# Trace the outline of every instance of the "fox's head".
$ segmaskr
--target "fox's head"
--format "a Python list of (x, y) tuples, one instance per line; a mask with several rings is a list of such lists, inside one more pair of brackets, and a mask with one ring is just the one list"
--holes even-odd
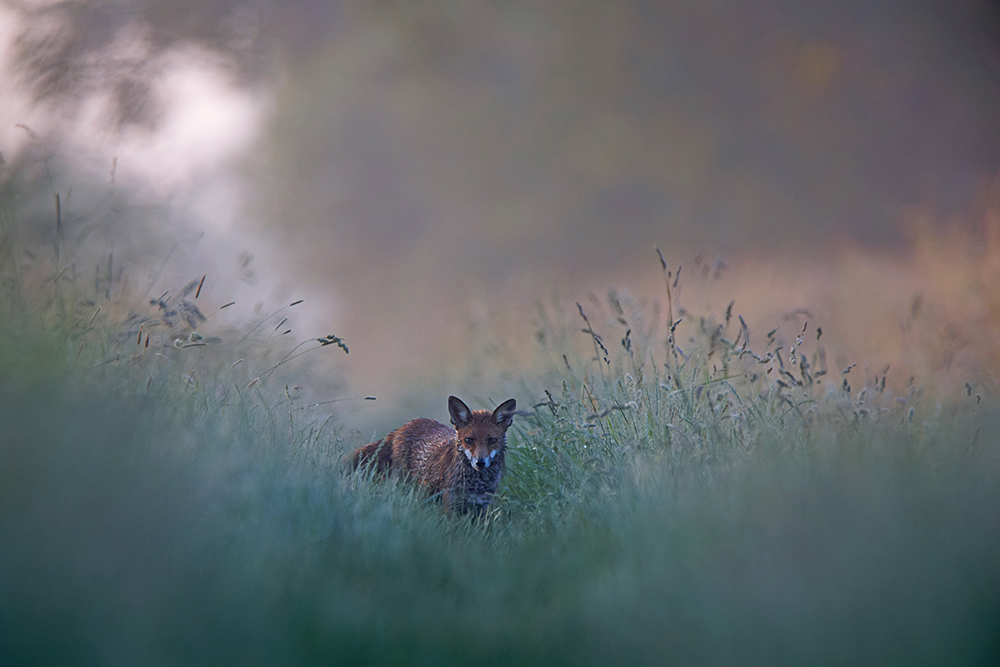
[(457, 444), (459, 451), (466, 456), (473, 468), (480, 470), (487, 468), (506, 445), (505, 433), (511, 424), (516, 408), (515, 399), (509, 399), (496, 408), (491, 414), (488, 410), (472, 411), (456, 396), (450, 396), (448, 402), (451, 423), (457, 428)]

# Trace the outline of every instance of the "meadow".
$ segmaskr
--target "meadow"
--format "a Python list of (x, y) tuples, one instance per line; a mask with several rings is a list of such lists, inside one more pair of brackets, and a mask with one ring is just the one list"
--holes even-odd
[(616, 292), (578, 304), (539, 308), (536, 363), (468, 401), (479, 409), (515, 395), (522, 410), (509, 434), (508, 470), (493, 508), (481, 521), (450, 515), (408, 483), (347, 474), (342, 457), (360, 442), (344, 435), (327, 406), (305, 404), (294, 392), (294, 379), (316, 355), (343, 355), (352, 343), (330, 335), (307, 339), (295, 350), (276, 337), (286, 307), (234, 328), (217, 326), (212, 315), (226, 304), (203, 304), (201, 276), (148, 294), (126, 289), (110, 268), (85, 273), (67, 262), (67, 250), (29, 244), (18, 202), (8, 192), (0, 206), (0, 653), (3, 664), (910, 664), (988, 664), (1000, 658), (1000, 448), (997, 398), (978, 384), (953, 393), (886, 381), (886, 373), (832, 366), (818, 324), (802, 317), (774, 332), (752, 331), (732, 308), (717, 320), (681, 309), (673, 298), (681, 279), (666, 261), (650, 264), (664, 279), (661, 305), (636, 304)]

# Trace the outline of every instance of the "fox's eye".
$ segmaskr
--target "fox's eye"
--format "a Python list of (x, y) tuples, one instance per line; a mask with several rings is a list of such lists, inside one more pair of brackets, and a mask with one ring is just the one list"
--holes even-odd
[(468, 445), (473, 445), (475, 440), (472, 436), (464, 438), (464, 442)]
[(493, 445), (497, 443), (497, 438), (493, 437), (489, 437), (491, 438), (488, 438), (488, 444)]

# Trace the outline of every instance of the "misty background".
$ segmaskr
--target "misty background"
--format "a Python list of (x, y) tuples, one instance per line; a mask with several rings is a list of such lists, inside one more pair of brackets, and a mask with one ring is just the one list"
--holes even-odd
[[(247, 318), (293, 299), (307, 299), (291, 322), (305, 335), (344, 335), (352, 351), (328, 367), (337, 392), (378, 395), (385, 402), (358, 423), (386, 425), (383, 410), (443, 410), (442, 393), (469, 389), (471, 349), (490, 336), (505, 338), (514, 350), (533, 341), (532, 307), (558, 293), (565, 304), (612, 285), (660, 300), (663, 284), (654, 244), (675, 264), (726, 266), (718, 309), (733, 297), (750, 319), (784, 308), (863, 301), (889, 289), (905, 314), (915, 298), (908, 284), (926, 272), (912, 239), (928, 232), (982, 240), (1000, 163), (1000, 14), (997, 3), (980, 1), (674, 2), (439, 2), (0, 2), (0, 141), (6, 182), (18, 181), (33, 212), (31, 234), (40, 246), (54, 242), (52, 193), (67, 198), (66, 221), (99, 257), (113, 245), (120, 264), (161, 282), (210, 275), (205, 286), (220, 304), (235, 297)], [(826, 328), (882, 340), (899, 336), (891, 327), (876, 337), (831, 305)], [(962, 253), (931, 262), (945, 274)], [(505, 398), (484, 386), (478, 398)]]

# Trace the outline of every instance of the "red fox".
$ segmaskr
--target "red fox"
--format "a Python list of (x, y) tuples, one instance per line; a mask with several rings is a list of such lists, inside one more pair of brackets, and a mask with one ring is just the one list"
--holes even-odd
[(491, 502), (505, 467), (506, 432), (512, 423), (516, 408), (515, 399), (509, 399), (493, 410), (472, 411), (459, 399), (451, 395), (447, 401), (453, 429), (433, 419), (418, 418), (393, 431), (381, 440), (358, 448), (353, 455), (353, 466), (374, 465), (375, 471), (381, 473), (394, 472), (412, 476), (434, 494), (441, 494), (446, 509), (465, 513), (472, 509), (477, 515), (484, 512)]

